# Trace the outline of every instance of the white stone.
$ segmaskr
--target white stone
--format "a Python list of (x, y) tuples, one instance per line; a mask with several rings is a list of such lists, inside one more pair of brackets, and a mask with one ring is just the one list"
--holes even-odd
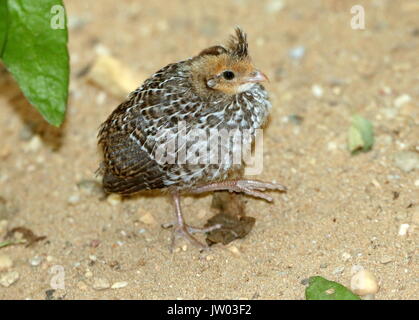
[(344, 272), (345, 268), (344, 266), (339, 266), (341, 267), (337, 267), (333, 270), (333, 274), (335, 275), (340, 274)]
[(345, 262), (351, 259), (352, 257), (349, 253), (345, 252), (342, 254), (342, 260)]
[(20, 274), (16, 271), (11, 271), (4, 274), (0, 277), (0, 285), (5, 286), (3, 287), (8, 287), (15, 283), (19, 278)]
[(324, 91), (322, 87), (320, 85), (314, 84), (311, 89), (314, 96), (318, 98), (321, 98), (323, 95)]
[(156, 225), (157, 223), (153, 216), (149, 212), (145, 212), (139, 219), (142, 223), (149, 225)]
[(107, 202), (113, 206), (116, 206), (120, 204), (122, 200), (122, 196), (118, 194), (112, 193), (107, 198)]
[(407, 234), (407, 230), (408, 230), (410, 225), (406, 223), (405, 224), (401, 224), (399, 228), (398, 235), (401, 236), (405, 236)]
[(27, 152), (34, 152), (38, 151), (41, 147), (43, 143), (42, 140), (39, 135), (34, 135), (31, 139), (24, 147), (24, 151)]
[(351, 277), (351, 284), (350, 286), (352, 291), (356, 294), (361, 296), (378, 293), (379, 288), (378, 283), (375, 277), (370, 271), (366, 270), (361, 270)]
[(265, 6), (265, 8), (266, 12), (271, 13), (276, 13), (280, 11), (284, 8), (285, 4), (286, 3), (282, 0), (270, 0)]
[(35, 267), (40, 265), (42, 263), (43, 259), (43, 257), (41, 256), (36, 256), (32, 258), (29, 261), (29, 263), (30, 265)]
[(364, 267), (360, 265), (353, 265), (351, 268), (351, 274), (352, 276), (359, 272), (359, 271), (364, 270)]
[(235, 255), (238, 256), (242, 255), (241, 254), (240, 250), (235, 246), (233, 245), (230, 246), (226, 248)]
[(70, 196), (69, 196), (67, 200), (68, 203), (73, 205), (78, 203), (80, 200), (80, 196), (78, 194), (74, 194)]
[(110, 284), (108, 280), (104, 278), (95, 278), (93, 281), (93, 289), (98, 290), (104, 290), (110, 288)]
[(0, 255), (0, 271), (6, 271), (13, 267), (13, 262), (11, 258), (9, 256), (5, 255), (1, 254), (3, 255)]
[(411, 151), (402, 151), (397, 153), (396, 153), (394, 157), (394, 161), (396, 166), (405, 172), (409, 172), (415, 169), (419, 169), (419, 153)]
[(410, 102), (411, 101), (411, 97), (407, 94), (403, 94), (399, 96), (394, 100), (394, 105), (398, 108), (402, 107), (405, 104)]
[(110, 287), (113, 289), (118, 289), (126, 287), (128, 284), (128, 282), (124, 281), (120, 282), (116, 282)]

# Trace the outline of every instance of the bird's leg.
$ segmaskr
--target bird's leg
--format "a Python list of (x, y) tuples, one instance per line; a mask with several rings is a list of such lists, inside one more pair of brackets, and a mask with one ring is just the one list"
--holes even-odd
[(192, 234), (197, 233), (206, 233), (220, 228), (221, 227), (220, 223), (213, 226), (205, 228), (199, 228), (190, 226), (185, 223), (182, 212), (180, 204), (180, 197), (178, 193), (175, 192), (171, 194), (174, 201), (176, 217), (176, 221), (172, 235), (171, 251), (173, 251), (175, 244), (176, 238), (182, 237), (186, 239), (191, 243), (201, 249), (208, 249), (208, 246), (202, 243), (192, 236)]
[(260, 191), (271, 190), (287, 191), (286, 187), (280, 184), (274, 183), (264, 182), (256, 180), (240, 179), (235, 180), (231, 180), (219, 182), (211, 183), (206, 185), (195, 187), (191, 190), (191, 193), (203, 193), (213, 191), (227, 190), (231, 192), (235, 192), (242, 193), (256, 197), (265, 199), (270, 202), (274, 199), (273, 198)]

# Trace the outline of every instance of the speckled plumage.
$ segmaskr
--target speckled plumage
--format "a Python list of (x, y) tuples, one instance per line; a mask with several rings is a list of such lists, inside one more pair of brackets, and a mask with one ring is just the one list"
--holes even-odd
[[(266, 183), (256, 180), (227, 180), (232, 173), (239, 172), (243, 166), (244, 148), (249, 148), (255, 138), (256, 130), (261, 128), (266, 121), (271, 105), (266, 91), (260, 82), (267, 80), (266, 76), (254, 67), (249, 56), (246, 36), (239, 28), (226, 47), (220, 45), (209, 47), (193, 58), (166, 66), (147, 79), (142, 86), (130, 94), (126, 102), (121, 103), (102, 125), (99, 134), (99, 143), (103, 148), (104, 160), (101, 166), (104, 191), (128, 195), (144, 190), (157, 189), (167, 189), (171, 194), (174, 201), (176, 216), (172, 241), (172, 248), (176, 237), (180, 236), (185, 238), (195, 245), (203, 248), (207, 248), (191, 235), (196, 232), (209, 232), (223, 226), (217, 225), (206, 228), (197, 228), (187, 225), (184, 220), (180, 204), (180, 192), (200, 193), (221, 190), (238, 192), (272, 201), (271, 197), (261, 192), (267, 189), (284, 191), (286, 187), (273, 183)], [(218, 140), (214, 149), (213, 142)]]
[[(130, 94), (129, 98), (114, 111), (102, 126), (99, 135), (99, 142), (104, 150), (103, 174), (105, 191), (126, 194), (130, 194), (143, 190), (166, 188), (187, 189), (199, 184), (226, 179), (230, 171), (240, 169), (240, 165), (233, 165), (231, 159), (219, 164), (201, 163), (196, 164), (158, 163), (155, 153), (157, 147), (169, 139), (165, 136), (159, 136), (163, 130), (173, 129), (175, 136), (180, 121), (184, 121), (186, 131), (193, 129), (204, 129), (210, 137), (210, 129), (222, 130), (249, 129), (252, 139), (256, 129), (261, 128), (266, 120), (270, 106), (267, 92), (260, 83), (252, 83), (251, 89), (235, 94), (229, 94), (208, 88), (208, 93), (202, 94), (195, 84), (196, 80), (192, 68), (210, 55), (216, 57), (222, 54), (230, 55), (232, 60), (243, 60), (248, 59), (246, 37), (241, 31), (237, 31), (237, 37), (230, 42), (228, 49), (220, 46), (208, 48), (196, 57), (166, 66), (147, 79), (142, 86)], [(176, 146), (176, 153), (188, 150), (193, 145), (190, 140), (186, 145)]]

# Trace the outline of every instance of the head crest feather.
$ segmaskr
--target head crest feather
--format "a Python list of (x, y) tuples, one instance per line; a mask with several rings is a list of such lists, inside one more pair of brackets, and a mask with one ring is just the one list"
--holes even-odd
[(231, 53), (236, 56), (240, 58), (244, 58), (248, 56), (248, 45), (246, 33), (239, 27), (235, 27), (235, 35), (232, 35), (228, 44), (228, 48), (229, 48)]

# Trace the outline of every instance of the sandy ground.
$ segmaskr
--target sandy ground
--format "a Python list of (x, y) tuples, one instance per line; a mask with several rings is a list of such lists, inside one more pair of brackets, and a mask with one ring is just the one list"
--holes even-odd
[[(405, 172), (395, 164), (394, 157), (402, 151), (419, 152), (419, 20), (418, 1), (254, 1), (246, 0), (224, 1), (153, 1), (71, 0), (66, 2), (70, 25), (71, 91), (66, 122), (61, 129), (49, 128), (31, 108), (11, 80), (2, 80), (0, 100), (0, 194), (2, 201), (0, 232), (23, 226), (47, 238), (28, 247), (17, 245), (0, 249), (0, 254), (12, 260), (13, 266), (0, 272), (0, 278), (11, 272), (18, 278), (10, 287), (0, 286), (0, 299), (304, 299), (304, 280), (316, 274), (349, 286), (353, 266), (363, 266), (377, 277), (380, 287), (376, 299), (418, 299), (418, 274), (416, 250), (419, 207), (419, 168)], [(278, 181), (290, 187), (287, 194), (272, 193), (274, 204), (247, 197), (246, 213), (256, 218), (255, 226), (249, 235), (226, 246), (218, 245), (203, 254), (185, 242), (179, 243), (181, 249), (172, 255), (169, 251), (170, 233), (159, 225), (173, 219), (172, 205), (166, 196), (143, 195), (111, 204), (94, 188), (80, 182), (93, 179), (101, 157), (96, 145), (98, 126), (121, 101), (89, 82), (82, 71), (95, 60), (96, 54), (107, 50), (139, 77), (145, 77), (166, 64), (192, 56), (207, 46), (223, 42), (237, 24), (249, 34), (250, 48), (255, 64), (270, 77), (269, 89), (273, 105), (270, 124), (264, 132), (264, 168), (261, 179)], [(351, 157), (346, 146), (347, 133), (353, 113), (359, 113), (374, 124), (376, 142), (372, 151)], [(211, 194), (200, 198), (184, 197), (184, 212), (191, 225), (203, 225), (213, 214), (210, 208)], [(350, 29), (350, 8), (357, 3), (365, 5), (366, 30)], [(398, 235), (402, 224), (409, 224), (405, 235)], [(64, 288), (53, 291), (51, 285), (62, 283)]]

